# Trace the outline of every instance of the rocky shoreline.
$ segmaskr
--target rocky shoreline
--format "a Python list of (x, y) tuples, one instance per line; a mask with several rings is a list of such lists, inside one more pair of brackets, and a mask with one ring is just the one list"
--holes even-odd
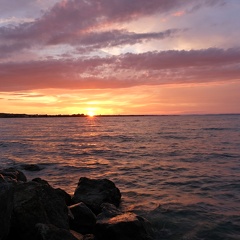
[(17, 169), (14, 168), (0, 169), (0, 240), (66, 240), (152, 240), (152, 230), (151, 225), (146, 219), (131, 212), (123, 212), (118, 208), (121, 201), (121, 195), (120, 191), (113, 182), (107, 179), (93, 179), (84, 177), (80, 178), (73, 196), (71, 196), (63, 190), (59, 188), (53, 188), (47, 181), (40, 178), (36, 178), (28, 181), (24, 173)]

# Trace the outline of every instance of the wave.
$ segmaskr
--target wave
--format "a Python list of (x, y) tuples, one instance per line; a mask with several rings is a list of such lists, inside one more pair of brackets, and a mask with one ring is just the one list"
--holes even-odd
[(211, 127), (207, 128), (202, 128), (202, 130), (207, 131), (236, 131), (240, 130), (240, 129), (236, 128), (229, 128), (215, 127)]

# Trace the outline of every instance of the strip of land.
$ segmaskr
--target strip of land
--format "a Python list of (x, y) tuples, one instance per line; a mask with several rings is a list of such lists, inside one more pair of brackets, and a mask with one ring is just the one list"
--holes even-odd
[[(52, 117), (50, 118), (59, 117), (89, 117), (88, 115), (82, 114), (59, 114), (55, 115), (49, 114), (51, 115), (45, 114), (24, 114), (6, 113), (0, 113), (0, 118), (47, 118)], [(129, 114), (131, 115), (96, 115), (93, 117), (123, 117), (140, 116), (160, 116), (158, 115), (133, 115)], [(166, 116), (165, 114), (164, 116)]]

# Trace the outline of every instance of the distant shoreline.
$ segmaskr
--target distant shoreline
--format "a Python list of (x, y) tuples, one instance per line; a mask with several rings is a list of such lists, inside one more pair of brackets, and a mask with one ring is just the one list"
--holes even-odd
[[(52, 114), (25, 114), (5, 113), (0, 113), (0, 118), (57, 118), (76, 117), (91, 117), (91, 116), (83, 114)], [(137, 114), (115, 115), (96, 115), (92, 117), (141, 117), (160, 116), (202, 116), (221, 115), (240, 115), (240, 113), (220, 113), (218, 114), (147, 114)]]
[(57, 118), (74, 117), (92, 117), (90, 118), (99, 117), (130, 117), (139, 116), (143, 117), (152, 116), (178, 116), (176, 115), (157, 115), (151, 114), (147, 115), (135, 114), (137, 115), (132, 114), (122, 115), (97, 115), (91, 116), (83, 114), (58, 114), (54, 115), (50, 114), (23, 114), (5, 113), (0, 113), (0, 118)]

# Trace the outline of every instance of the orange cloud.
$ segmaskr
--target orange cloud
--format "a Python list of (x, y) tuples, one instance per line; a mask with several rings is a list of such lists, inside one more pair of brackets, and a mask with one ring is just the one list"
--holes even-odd
[(172, 16), (178, 17), (182, 16), (186, 14), (185, 11), (179, 11), (174, 13), (173, 12)]

